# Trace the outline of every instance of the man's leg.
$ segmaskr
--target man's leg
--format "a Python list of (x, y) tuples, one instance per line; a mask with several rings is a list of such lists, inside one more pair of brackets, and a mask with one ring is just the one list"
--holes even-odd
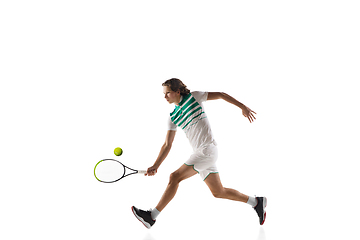
[(229, 188), (224, 188), (222, 184), (218, 173), (211, 173), (205, 180), (205, 182), (214, 196), (214, 197), (228, 199), (242, 202), (247, 203), (249, 199), (249, 196), (243, 194), (236, 190)]
[(265, 221), (266, 217), (266, 213), (265, 208), (267, 204), (267, 200), (266, 197), (257, 197), (255, 198), (241, 193), (236, 190), (228, 188), (224, 188), (221, 183), (220, 178), (218, 173), (211, 173), (205, 180), (205, 182), (208, 186), (212, 193), (215, 197), (238, 201), (250, 204), (254, 209), (256, 211), (259, 218), (260, 225), (263, 225)]
[(146, 228), (151, 228), (154, 224), (156, 222), (156, 218), (159, 214), (173, 198), (177, 191), (180, 182), (196, 174), (197, 173), (192, 166), (188, 166), (184, 164), (176, 171), (171, 174), (169, 183), (163, 195), (155, 209), (151, 211), (144, 211), (133, 206), (132, 211), (138, 220), (144, 224)]
[(194, 170), (192, 166), (188, 166), (184, 164), (177, 170), (170, 175), (170, 179), (167, 187), (165, 191), (156, 208), (159, 212), (161, 212), (171, 200), (172, 200), (176, 193), (180, 182), (184, 180), (197, 174), (197, 171)]

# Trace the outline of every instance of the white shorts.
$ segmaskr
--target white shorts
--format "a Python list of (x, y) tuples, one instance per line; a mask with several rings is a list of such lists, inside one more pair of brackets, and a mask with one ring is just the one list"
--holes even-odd
[(212, 142), (212, 143), (206, 146), (200, 148), (195, 151), (185, 163), (185, 165), (189, 166), (193, 166), (194, 170), (198, 172), (199, 173), (201, 178), (204, 180), (212, 173), (218, 173), (217, 167), (216, 166), (216, 162), (218, 157), (218, 153), (217, 146), (216, 142)]

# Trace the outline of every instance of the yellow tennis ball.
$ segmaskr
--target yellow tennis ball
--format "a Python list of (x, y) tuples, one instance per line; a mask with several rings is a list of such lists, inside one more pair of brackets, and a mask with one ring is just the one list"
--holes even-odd
[(114, 153), (116, 156), (120, 156), (123, 152), (123, 150), (119, 147), (118, 147), (114, 149)]

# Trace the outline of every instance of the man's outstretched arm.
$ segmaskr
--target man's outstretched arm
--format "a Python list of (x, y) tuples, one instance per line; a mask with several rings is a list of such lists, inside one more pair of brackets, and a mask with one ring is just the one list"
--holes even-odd
[(169, 130), (167, 133), (166, 137), (165, 142), (162, 147), (158, 156), (153, 166), (149, 167), (147, 170), (146, 176), (152, 176), (156, 174), (157, 170), (165, 159), (170, 151), (175, 137), (176, 131)]

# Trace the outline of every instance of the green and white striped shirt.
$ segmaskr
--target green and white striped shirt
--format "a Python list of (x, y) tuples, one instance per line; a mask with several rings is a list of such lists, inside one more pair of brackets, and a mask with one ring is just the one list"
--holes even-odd
[(194, 150), (207, 145), (214, 141), (210, 125), (203, 107), (202, 102), (207, 100), (208, 92), (192, 92), (185, 96), (181, 96), (181, 99), (179, 105), (175, 105), (175, 109), (170, 115), (169, 122), (169, 126), (168, 130), (176, 130), (178, 126), (184, 130), (189, 141)]

